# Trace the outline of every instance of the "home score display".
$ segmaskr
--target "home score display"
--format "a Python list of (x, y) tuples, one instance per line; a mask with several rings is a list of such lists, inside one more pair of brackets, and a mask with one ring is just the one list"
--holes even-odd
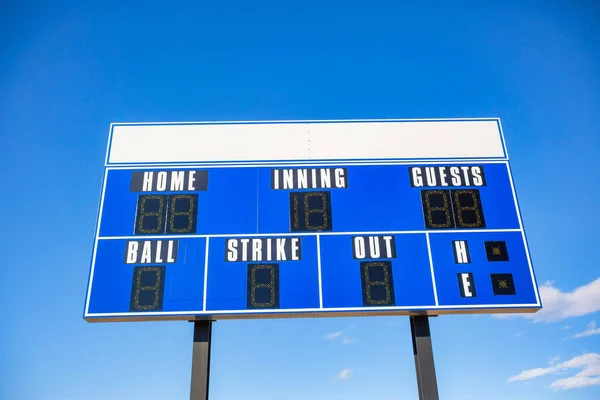
[[(327, 316), (515, 312), (536, 312), (541, 306), (498, 120), (440, 121), (418, 121), (219, 124), (124, 124), (112, 126), (84, 316), (89, 321)], [(471, 137), (479, 142), (464, 145)], [(448, 143), (431, 144), (437, 138)]]

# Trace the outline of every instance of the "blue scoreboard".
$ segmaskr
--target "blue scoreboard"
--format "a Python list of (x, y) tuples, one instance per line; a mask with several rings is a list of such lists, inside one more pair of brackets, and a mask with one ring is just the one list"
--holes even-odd
[(304, 121), (140, 124), (111, 124), (84, 314), (87, 321), (255, 318), (472, 313), (537, 312), (541, 305), (499, 119), (453, 120)]

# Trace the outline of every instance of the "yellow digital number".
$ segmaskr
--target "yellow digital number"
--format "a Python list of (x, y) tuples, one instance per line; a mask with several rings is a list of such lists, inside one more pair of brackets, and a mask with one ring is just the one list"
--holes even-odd
[[(313, 230), (322, 230), (328, 228), (328, 215), (327, 211), (328, 207), (327, 200), (327, 196), (323, 193), (308, 193), (304, 195), (305, 225), (306, 229)], [(323, 223), (320, 225), (310, 225), (310, 214), (322, 214)], [(309, 208), (309, 199), (312, 197), (320, 197), (323, 205), (319, 208)]]
[[(454, 193), (454, 201), (457, 218), (458, 225), (462, 227), (467, 227), (474, 228), (482, 226), (482, 221), (479, 209), (480, 209), (478, 198), (472, 190), (456, 190)], [(472, 206), (465, 206), (461, 204), (460, 199), (460, 195), (467, 195), (471, 196), (473, 204)], [(464, 211), (473, 211), (475, 218), (475, 222), (471, 223), (465, 222), (465, 219), (463, 215)]]
[[(250, 302), (251, 306), (259, 308), (272, 307), (275, 305), (276, 295), (276, 284), (276, 273), (275, 269), (273, 265), (265, 264), (267, 265), (255, 265), (251, 267), (250, 288)], [(256, 294), (256, 290), (263, 288), (268, 288), (270, 295), (270, 300), (266, 302), (261, 302), (257, 301)], [(256, 274), (258, 270), (268, 270), (269, 272), (270, 278), (268, 283), (256, 283)]]
[[(389, 305), (393, 303), (392, 298), (392, 293), (390, 277), (391, 272), (388, 264), (381, 262), (370, 262), (363, 265), (363, 278), (365, 289), (366, 302), (371, 305)], [(381, 268), (383, 273), (383, 280), (371, 280), (369, 273), (371, 268)], [(379, 287), (383, 287), (385, 292), (385, 299), (373, 299), (372, 292), (373, 286)]]
[[(196, 200), (193, 196), (184, 194), (176, 195), (171, 197), (169, 227), (170, 232), (177, 233), (186, 233), (192, 231), (196, 204)], [(175, 218), (179, 216), (187, 216), (187, 226), (183, 228), (176, 228), (175, 223)], [(187, 211), (176, 211), (176, 205), (178, 200), (186, 200), (190, 203)]]
[[(138, 213), (138, 232), (146, 234), (153, 233), (162, 233), (163, 229), (163, 222), (164, 218), (163, 214), (164, 206), (164, 196), (156, 195), (147, 195), (142, 197), (140, 203)], [(147, 211), (146, 203), (151, 200), (158, 200), (159, 204), (158, 211)], [(152, 217), (156, 218), (156, 228), (145, 229), (145, 220)]]
[[(425, 200), (426, 216), (429, 224), (431, 228), (447, 228), (452, 227), (452, 218), (450, 210), (450, 206), (447, 193), (446, 191), (438, 190), (432, 190), (428, 191), (425, 191)], [(432, 206), (430, 196), (437, 195), (442, 196), (443, 200), (443, 206)], [(445, 223), (435, 223), (433, 216), (433, 212), (440, 212), (440, 211), (444, 213), (445, 217)]]
[[(137, 310), (153, 310), (157, 309), (160, 303), (162, 287), (161, 282), (163, 282), (163, 269), (159, 267), (140, 267), (135, 270), (134, 290), (133, 299), (133, 308)], [(140, 304), (140, 296), (142, 292), (147, 292), (149, 291), (153, 293), (153, 300), (152, 304)], [(155, 273), (156, 279), (152, 285), (142, 285), (142, 275), (145, 273)]]

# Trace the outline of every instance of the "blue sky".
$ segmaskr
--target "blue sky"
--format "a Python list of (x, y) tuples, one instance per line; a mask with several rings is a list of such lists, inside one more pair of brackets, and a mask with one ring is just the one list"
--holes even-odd
[[(534, 316), (501, 318), (483, 315), (438, 317), (431, 322), (440, 397), (446, 400), (518, 400), (598, 399), (600, 395), (600, 301), (596, 223), (600, 176), (600, 139), (595, 127), (600, 109), (600, 11), (593, 1), (558, 1), (434, 2), (419, 6), (408, 2), (254, 2), (95, 2), (45, 2), (5, 1), (0, 4), (0, 135), (3, 182), (0, 206), (4, 223), (0, 235), (2, 245), (0, 399), (186, 399), (189, 395), (192, 324), (185, 322), (90, 324), (81, 318), (110, 122), (311, 119), (501, 117), (526, 230), (545, 309)], [(211, 391), (212, 400), (271, 399), (418, 399), (408, 321), (407, 317), (353, 318), (243, 321), (218, 322), (214, 325)]]

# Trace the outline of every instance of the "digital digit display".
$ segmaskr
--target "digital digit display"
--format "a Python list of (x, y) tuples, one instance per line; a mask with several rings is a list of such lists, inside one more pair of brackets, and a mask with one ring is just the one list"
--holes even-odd
[(457, 189), (455, 190), (421, 190), (421, 196), (425, 226), (430, 229), (469, 228), (485, 228), (485, 223), (479, 189)]
[(196, 233), (197, 203), (198, 196), (195, 194), (180, 194), (170, 196), (169, 202), (168, 215), (169, 215), (166, 233), (172, 234), (189, 233)]
[(270, 308), (279, 308), (279, 264), (249, 264), (247, 276), (247, 308), (251, 309)]
[(164, 289), (164, 285), (166, 266), (144, 266), (134, 268), (130, 305), (130, 311), (162, 311)]
[(159, 234), (164, 233), (164, 222), (167, 204), (166, 199), (167, 196), (161, 195), (140, 195), (138, 199), (136, 215), (135, 234)]
[(196, 233), (197, 210), (198, 194), (176, 194), (174, 195), (139, 195), (138, 197), (135, 221), (135, 234), (192, 234)]
[(376, 261), (372, 262), (360, 262), (363, 303), (364, 306), (388, 306), (395, 305), (395, 300), (391, 262), (387, 261)]
[(435, 229), (454, 228), (455, 226), (450, 200), (449, 191), (439, 190), (422, 190), (421, 192), (424, 215), (425, 215), (425, 224), (427, 228)]
[(295, 232), (316, 231), (332, 231), (332, 221), (330, 191), (317, 191), (315, 192), (294, 192), (290, 193), (290, 220), (291, 231)]
[(460, 189), (458, 190), (451, 190), (453, 207), (455, 218), (456, 228), (485, 228), (485, 222), (482, 209), (479, 191), (478, 189)]

